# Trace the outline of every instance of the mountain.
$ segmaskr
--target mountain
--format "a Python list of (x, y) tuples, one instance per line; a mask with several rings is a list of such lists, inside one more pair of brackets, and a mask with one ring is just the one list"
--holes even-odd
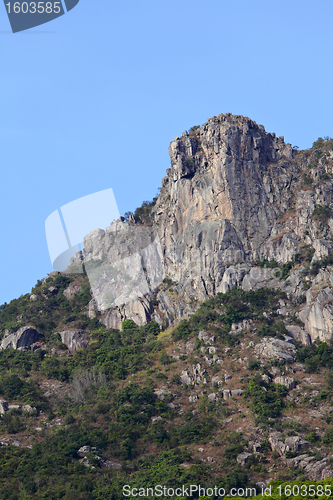
[[(332, 203), (332, 184), (331, 179), (333, 159), (332, 142), (319, 139), (309, 151), (299, 151), (284, 143), (283, 137), (276, 138), (274, 134), (266, 133), (264, 127), (244, 117), (227, 114), (212, 118), (204, 125), (175, 138), (169, 148), (171, 166), (162, 182), (160, 193), (149, 215), (129, 222), (118, 221), (105, 230), (94, 231), (85, 238), (86, 262), (95, 262), (107, 255), (113, 260), (124, 258), (124, 247), (139, 247), (149, 234), (158, 237), (163, 257), (164, 274), (175, 283), (172, 289), (176, 294), (176, 298), (162, 290), (151, 289), (149, 293), (141, 293), (138, 299), (108, 310), (104, 322), (106, 326), (120, 328), (123, 320), (132, 318), (139, 326), (152, 319), (164, 326), (196, 311), (192, 304), (201, 302), (236, 285), (245, 290), (257, 289), (261, 286), (280, 287), (302, 302), (307, 289), (306, 302), (298, 313), (310, 338), (330, 339), (332, 328), (331, 292), (324, 285), (320, 294), (311, 294), (309, 275), (315, 288), (319, 282), (330, 286), (330, 270), (322, 270), (321, 261), (328, 257), (332, 249), (332, 222), (330, 207)], [(288, 270), (288, 280), (280, 280), (270, 271), (256, 264), (258, 260), (285, 266)], [(307, 270), (308, 262), (315, 263), (315, 270)], [(134, 225), (139, 232), (133, 240)]]
[[(172, 141), (169, 148), (171, 163), (157, 198), (114, 222), (106, 229), (97, 229), (85, 236), (83, 253), (79, 253), (64, 273), (54, 272), (33, 287), (32, 292), (0, 307), (1, 348), (0, 353), (0, 499), (52, 498), (77, 499), (121, 498), (135, 487), (146, 498), (161, 498), (157, 491), (148, 493), (145, 489), (160, 485), (171, 488), (201, 484), (209, 497), (218, 498), (218, 493), (207, 493), (207, 488), (223, 488), (227, 494), (234, 488), (255, 488), (258, 496), (269, 483), (276, 498), (295, 481), (314, 481), (316, 489), (333, 487), (333, 361), (332, 328), (333, 308), (332, 197), (333, 139), (319, 138), (309, 150), (299, 151), (246, 117), (227, 114), (214, 117), (201, 127), (194, 127)], [(178, 489), (174, 497), (191, 496)], [(314, 497), (306, 490), (304, 498)]]

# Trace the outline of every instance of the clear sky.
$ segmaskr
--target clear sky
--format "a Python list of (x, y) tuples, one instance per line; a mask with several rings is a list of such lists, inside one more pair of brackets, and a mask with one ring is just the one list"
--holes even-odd
[(45, 221), (52, 212), (76, 199), (112, 187), (121, 214), (154, 197), (169, 165), (168, 146), (175, 136), (194, 125), (200, 125), (212, 116), (228, 112), (247, 116), (264, 125), (267, 131), (285, 136), (286, 142), (308, 149), (319, 136), (333, 136), (332, 105), (333, 4), (332, 0), (282, 0), (278, 2), (263, 0), (145, 0), (141, 1), (81, 0), (72, 11), (52, 22), (26, 32), (11, 34), (4, 4), (0, 6), (0, 74), (1, 96), (0, 119), (0, 197), (1, 219), (0, 272), (0, 304), (30, 291), (37, 281), (52, 271), (45, 235)]

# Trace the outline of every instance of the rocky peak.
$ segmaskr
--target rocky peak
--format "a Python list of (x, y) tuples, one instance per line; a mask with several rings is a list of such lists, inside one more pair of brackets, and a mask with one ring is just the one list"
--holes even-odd
[(226, 264), (257, 258), (262, 254), (264, 244), (271, 235), (277, 221), (286, 211), (295, 190), (298, 178), (295, 165), (292, 161), (294, 152), (289, 144), (285, 144), (283, 137), (277, 138), (274, 134), (266, 133), (264, 127), (245, 117), (228, 114), (214, 117), (196, 131), (185, 133), (171, 142), (169, 149), (171, 166), (163, 180), (161, 192), (154, 209), (155, 221), (160, 227), (160, 236), (162, 241), (170, 275), (177, 282), (187, 280), (204, 281), (204, 295), (213, 293), (221, 280)]
[[(333, 220), (330, 215), (333, 204), (333, 157), (332, 140), (318, 140), (310, 150), (298, 151), (280, 137), (265, 131), (264, 127), (245, 117), (225, 114), (210, 118), (202, 127), (194, 127), (172, 141), (169, 148), (171, 165), (162, 181), (161, 191), (149, 216), (140, 221), (120, 219), (104, 230), (94, 230), (84, 239), (86, 268), (94, 293), (94, 298), (98, 308), (107, 312), (103, 319), (105, 326), (120, 328), (122, 320), (132, 318), (139, 326), (154, 318), (160, 325), (171, 323), (193, 313), (201, 302), (219, 292), (224, 292), (237, 285), (244, 290), (253, 290), (265, 286), (282, 288), (297, 301), (304, 301), (306, 289), (306, 303), (299, 315), (304, 327), (296, 334), (307, 343), (316, 338), (332, 338), (333, 292), (318, 293), (304, 275), (317, 260), (329, 259), (333, 246)], [(278, 277), (271, 266), (259, 267), (254, 263), (260, 258), (293, 268), (297, 254), (302, 255), (302, 264), (290, 274), (280, 269)], [(323, 287), (320, 280), (330, 288), (333, 281), (330, 270), (318, 273), (318, 278), (312, 281), (314, 287)], [(281, 314), (287, 316), (290, 310), (282, 305)], [(168, 281), (161, 283), (166, 275)]]

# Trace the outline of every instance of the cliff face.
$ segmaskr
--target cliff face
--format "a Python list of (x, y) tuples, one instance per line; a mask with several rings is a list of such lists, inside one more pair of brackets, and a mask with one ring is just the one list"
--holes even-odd
[[(319, 260), (328, 255), (331, 249), (333, 223), (330, 212), (333, 190), (330, 174), (333, 173), (333, 154), (331, 141), (317, 141), (319, 149), (298, 151), (273, 134), (265, 132), (264, 127), (244, 117), (227, 114), (212, 118), (201, 127), (174, 139), (169, 148), (171, 166), (162, 182), (161, 191), (151, 215), (151, 226), (145, 229), (134, 221), (113, 223), (106, 231), (93, 232), (85, 238), (86, 261), (112, 261), (133, 255), (136, 246), (142, 252), (147, 243), (137, 243), (132, 233), (148, 232), (144, 239), (154, 245), (153, 252), (126, 266), (136, 270), (131, 279), (136, 292), (122, 302), (119, 298), (105, 314), (104, 323), (109, 327), (121, 327), (121, 321), (130, 317), (140, 325), (153, 318), (161, 324), (171, 323), (195, 311), (198, 303), (219, 292), (226, 292), (231, 286), (239, 286), (247, 290), (267, 286), (283, 288), (294, 300), (307, 303), (297, 313), (305, 325), (305, 331), (312, 337), (330, 338), (333, 326), (331, 310), (333, 295), (331, 288), (331, 267), (326, 266), (320, 285), (306, 274), (310, 261)], [(280, 266), (293, 261), (286, 273), (263, 269), (253, 263), (260, 258), (277, 262)], [(98, 284), (96, 298), (104, 296), (111, 279)], [(325, 297), (318, 293), (318, 286), (326, 288)], [(170, 279), (169, 284), (160, 284), (165, 275)]]
[(160, 225), (160, 235), (170, 276), (177, 282), (181, 282), (186, 288), (193, 286), (199, 299), (216, 292), (222, 279), (226, 264), (258, 258), (263, 254), (265, 243), (270, 236), (276, 234), (277, 221), (287, 209), (296, 187), (298, 178), (296, 165), (292, 162), (293, 150), (283, 140), (265, 132), (263, 127), (246, 118), (223, 115), (213, 119), (192, 134), (185, 133), (170, 144), (171, 167), (168, 171), (155, 210), (155, 222)]

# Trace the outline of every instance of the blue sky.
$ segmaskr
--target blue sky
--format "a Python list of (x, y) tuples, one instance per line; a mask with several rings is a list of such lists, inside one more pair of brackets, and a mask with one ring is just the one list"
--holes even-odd
[(1, 220), (0, 271), (0, 304), (30, 291), (37, 281), (52, 271), (46, 243), (44, 224), (47, 217), (58, 208), (76, 199), (112, 187), (121, 214), (154, 197), (169, 165), (168, 146), (173, 137), (192, 126), (204, 123), (209, 117), (227, 112), (248, 116), (294, 145), (307, 149), (320, 136), (333, 136), (332, 106), (332, 31), (333, 3), (329, 0), (321, 1), (213, 0), (143, 1), (81, 0), (72, 11), (50, 23), (26, 32), (11, 34), (4, 6), (0, 6), (0, 76), (1, 96), (0, 119), (0, 198)]

